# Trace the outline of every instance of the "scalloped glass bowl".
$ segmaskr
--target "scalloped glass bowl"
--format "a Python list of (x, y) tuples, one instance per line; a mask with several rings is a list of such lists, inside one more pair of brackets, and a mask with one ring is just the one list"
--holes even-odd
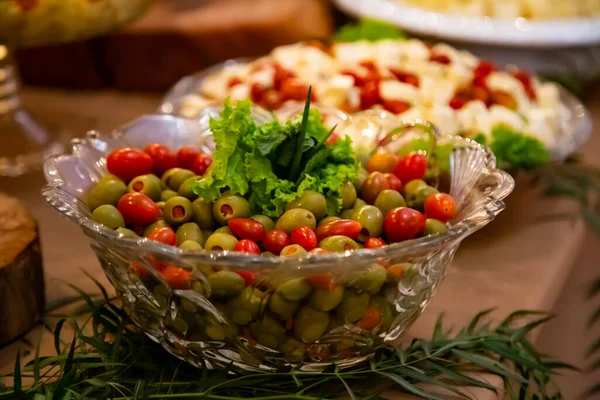
[[(80, 226), (87, 236), (108, 278), (122, 296), (125, 310), (142, 330), (174, 355), (194, 365), (218, 368), (230, 365), (243, 370), (265, 371), (294, 367), (303, 370), (321, 370), (333, 362), (343, 367), (354, 365), (372, 356), (378, 347), (391, 344), (404, 334), (425, 308), (439, 287), (462, 240), (487, 224), (505, 207), (502, 201), (513, 189), (514, 181), (507, 173), (496, 169), (494, 157), (488, 150), (472, 141), (459, 138), (438, 138), (453, 141), (456, 147), (451, 156), (450, 192), (457, 201), (458, 212), (447, 233), (394, 244), (378, 249), (289, 258), (252, 256), (229, 252), (184, 251), (142, 238), (127, 238), (91, 220), (85, 201), (87, 192), (105, 173), (105, 156), (113, 149), (126, 146), (142, 148), (148, 144), (158, 142), (173, 148), (194, 144), (210, 153), (214, 146), (208, 126), (208, 116), (215, 113), (207, 109), (199, 123), (165, 115), (144, 116), (109, 135), (91, 131), (85, 138), (74, 141), (71, 153), (48, 159), (45, 165), (45, 173), (48, 183), (42, 191), (46, 201), (67, 219)], [(329, 320), (325, 333), (316, 340), (306, 344), (292, 339), (295, 329), (272, 315), (267, 304), (278, 284), (289, 279), (327, 273), (349, 294), (348, 283), (374, 265), (396, 265), (405, 272), (386, 282), (381, 289), (359, 295), (381, 310), (382, 320), (373, 329), (365, 330), (352, 323), (341, 322), (334, 311), (319, 314)], [(211, 295), (211, 287), (204, 274), (215, 270), (251, 270), (257, 274), (256, 287), (263, 291), (258, 313), (251, 318), (262, 322), (241, 326), (231, 322), (232, 301)], [(372, 136), (385, 137), (393, 126), (378, 113), (365, 113), (350, 117), (336, 112), (328, 114), (329, 118), (338, 118), (340, 132), (361, 125)], [(182, 288), (172, 289), (151, 265), (156, 260), (192, 271), (192, 281)], [(255, 120), (263, 122), (272, 118), (271, 113), (255, 108)], [(387, 141), (391, 146), (410, 136), (396, 133)], [(141, 276), (132, 271), (133, 262), (142, 267), (146, 272)]]

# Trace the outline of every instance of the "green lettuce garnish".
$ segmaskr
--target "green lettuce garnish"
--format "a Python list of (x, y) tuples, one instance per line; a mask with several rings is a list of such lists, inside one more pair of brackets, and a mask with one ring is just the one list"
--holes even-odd
[(258, 126), (251, 117), (251, 101), (241, 101), (234, 105), (227, 98), (219, 118), (211, 119), (210, 124), (216, 147), (212, 155), (213, 163), (203, 178), (194, 185), (194, 192), (208, 201), (215, 201), (224, 190), (247, 197), (253, 213), (266, 215), (270, 217), (279, 217), (285, 210), (286, 204), (298, 198), (306, 190), (316, 191), (326, 196), (329, 214), (337, 214), (341, 208), (340, 193), (345, 182), (356, 180), (359, 165), (349, 138), (339, 139), (334, 143), (326, 146), (325, 142), (333, 130), (329, 130), (324, 126), (320, 114), (315, 110), (305, 109), (306, 120), (304, 127), (301, 117), (284, 123), (277, 120)]
[(544, 165), (548, 164), (550, 160), (550, 155), (545, 145), (537, 139), (523, 134), (506, 125), (498, 125), (493, 127), (489, 145), (496, 157), (501, 168), (515, 168), (528, 171)]
[(341, 27), (335, 35), (335, 41), (342, 42), (354, 42), (364, 40), (373, 42), (388, 39), (406, 39), (407, 35), (401, 30), (394, 25), (389, 23), (374, 19), (360, 19), (357, 24), (348, 24)]

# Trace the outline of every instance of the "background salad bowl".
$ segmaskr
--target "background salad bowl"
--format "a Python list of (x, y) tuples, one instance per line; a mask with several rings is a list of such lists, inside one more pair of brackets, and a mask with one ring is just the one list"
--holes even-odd
[[(451, 142), (449, 191), (456, 201), (457, 213), (445, 233), (389, 245), (379, 248), (324, 254), (310, 254), (299, 258), (269, 257), (222, 251), (185, 251), (140, 237), (127, 237), (93, 221), (85, 201), (88, 191), (106, 172), (106, 156), (111, 150), (125, 146), (142, 148), (151, 143), (163, 143), (174, 149), (193, 144), (209, 153), (214, 147), (207, 117), (216, 111), (206, 110), (198, 122), (165, 115), (144, 116), (110, 134), (91, 132), (84, 138), (74, 141), (71, 153), (48, 159), (44, 167), (48, 183), (43, 190), (45, 200), (66, 218), (79, 226), (88, 237), (108, 278), (122, 298), (124, 308), (140, 329), (174, 355), (196, 366), (225, 367), (230, 365), (243, 370), (265, 371), (294, 367), (304, 370), (320, 370), (334, 362), (342, 367), (354, 365), (370, 357), (378, 347), (390, 344), (403, 335), (425, 308), (438, 289), (461, 241), (490, 222), (504, 207), (502, 200), (513, 190), (514, 182), (510, 176), (496, 168), (494, 155), (473, 141), (456, 137), (438, 138), (442, 142)], [(273, 304), (283, 285), (314, 274), (330, 274), (345, 292), (341, 305), (329, 312), (317, 312), (306, 305), (294, 314), (293, 327), (287, 326), (273, 312)], [(420, 124), (409, 124), (391, 133), (378, 113), (350, 117), (333, 112), (327, 116), (340, 122), (336, 131), (351, 130), (359, 118), (390, 151), (411, 136), (406, 132), (419, 128)], [(228, 282), (210, 279), (216, 272), (243, 270), (257, 274), (247, 297), (223, 300)], [(367, 328), (348, 323), (345, 315), (370, 304), (381, 311), (381, 320), (376, 326)], [(171, 287), (153, 266), (158, 262), (176, 266), (191, 272), (191, 281), (180, 287)], [(403, 272), (375, 287), (370, 286), (369, 274), (373, 267), (393, 266)], [(249, 324), (242, 326), (234, 322), (231, 313), (239, 301), (252, 303), (256, 310)], [(256, 121), (268, 121), (273, 115), (255, 107), (253, 117)]]

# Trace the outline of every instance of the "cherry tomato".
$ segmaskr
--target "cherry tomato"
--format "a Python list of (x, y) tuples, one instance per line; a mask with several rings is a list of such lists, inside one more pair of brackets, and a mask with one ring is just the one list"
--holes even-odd
[[(281, 86), (281, 95), (283, 100), (288, 100), (305, 101), (309, 90), (309, 86), (294, 79), (289, 79), (284, 81)], [(317, 101), (315, 91), (311, 91), (311, 101)]]
[(405, 184), (416, 179), (422, 179), (425, 175), (427, 168), (427, 161), (426, 157), (416, 152), (412, 152), (400, 159), (393, 173)]
[(322, 225), (317, 228), (316, 233), (318, 240), (320, 241), (328, 237), (338, 235), (345, 236), (354, 239), (359, 235), (362, 228), (361, 224), (353, 220), (342, 219), (329, 222)]
[(365, 243), (365, 248), (372, 249), (383, 247), (387, 245), (386, 242), (379, 238), (374, 237), (370, 237)]
[(362, 110), (368, 109), (373, 106), (380, 103), (381, 99), (379, 89), (379, 80), (370, 80), (363, 86), (360, 92), (360, 106)]
[(305, 250), (309, 251), (317, 246), (317, 236), (314, 231), (310, 228), (306, 226), (301, 226), (294, 229), (290, 234), (292, 243), (297, 244), (304, 248)]
[(235, 272), (244, 279), (245, 283), (246, 286), (250, 286), (256, 279), (257, 275), (258, 274), (254, 272), (249, 270), (236, 270)]
[(185, 289), (189, 288), (191, 284), (192, 276), (190, 272), (182, 268), (172, 265), (168, 265), (160, 272), (166, 281), (169, 286), (174, 289)]
[(337, 286), (333, 280), (333, 275), (330, 273), (324, 273), (322, 274), (318, 274), (310, 275), (306, 276), (307, 281), (314, 287), (320, 288), (328, 290), (333, 290)]
[(228, 88), (231, 88), (242, 83), (242, 80), (238, 77), (231, 77), (228, 82), (227, 85)]
[(466, 100), (460, 97), (456, 97), (456, 96), (450, 100), (449, 105), (452, 109), (457, 110), (462, 109), (467, 102)]
[(153, 162), (153, 166), (152, 170), (154, 174), (160, 176), (167, 170), (178, 166), (178, 163), (176, 155), (170, 151), (170, 150), (167, 146), (160, 144), (151, 144), (145, 147), (144, 152), (148, 154), (152, 158)]
[(389, 189), (395, 190), (397, 191), (401, 191), (403, 186), (401, 180), (392, 173), (385, 173), (384, 175), (388, 183)]
[(137, 176), (151, 173), (153, 168), (153, 161), (150, 155), (138, 149), (126, 148), (122, 148), (113, 151), (109, 154), (106, 160), (107, 170), (112, 174), (117, 176), (125, 181), (129, 181)]
[(451, 63), (451, 59), (446, 55), (442, 54), (437, 54), (433, 53), (430, 57), (430, 61), (444, 65), (448, 65)]
[(190, 168), (195, 174), (200, 176), (204, 175), (208, 168), (212, 163), (212, 159), (209, 155), (205, 154), (198, 154), (194, 159), (190, 167)]
[(259, 222), (252, 219), (246, 218), (234, 218), (229, 221), (228, 225), (232, 232), (237, 236), (243, 239), (249, 239), (255, 242), (261, 241), (265, 236), (265, 229), (263, 225)]
[(390, 183), (386, 174), (376, 171), (369, 174), (363, 184), (360, 192), (361, 194), (361, 198), (368, 204), (374, 204), (375, 201), (380, 192), (387, 189), (390, 189)]
[(170, 228), (166, 227), (160, 227), (162, 228), (157, 228), (152, 231), (148, 237), (148, 239), (164, 244), (174, 246), (176, 245), (176, 235), (174, 231)]
[(234, 246), (234, 251), (239, 252), (243, 252), (243, 253), (260, 255), (261, 253), (259, 246), (253, 241), (251, 240), (245, 239), (241, 239), (243, 240), (238, 241), (235, 247)]
[(368, 162), (367, 167), (368, 172), (373, 172), (377, 171), (385, 173), (393, 172), (400, 158), (396, 154), (386, 151), (382, 150), (378, 150), (371, 156)]
[(198, 150), (193, 146), (184, 146), (178, 150), (176, 155), (180, 168), (190, 169), (195, 159), (199, 154)]
[(399, 242), (415, 238), (419, 234), (424, 230), (426, 220), (425, 216), (418, 211), (407, 207), (398, 207), (388, 212), (384, 219), (384, 230), (389, 241), (392, 242)]
[(147, 225), (156, 221), (160, 212), (159, 208), (149, 197), (142, 193), (136, 192), (127, 193), (120, 198), (117, 205), (118, 210), (120, 211), (126, 223), (131, 224), (136, 224)]
[(283, 231), (279, 230), (271, 230), (265, 234), (262, 245), (268, 251), (276, 255), (280, 254), (282, 249), (287, 246), (291, 244), (291, 240), (287, 233)]
[(410, 104), (400, 100), (385, 100), (384, 99), (383, 104), (384, 109), (394, 114), (401, 114), (410, 109)]
[(443, 222), (449, 222), (456, 214), (456, 204), (454, 200), (450, 195), (443, 193), (438, 193), (429, 196), (425, 201), (424, 206), (425, 215), (429, 218), (436, 219)]
[(419, 78), (416, 75), (393, 68), (390, 68), (390, 72), (401, 82), (409, 84), (413, 86), (418, 87), (420, 86)]
[(319, 254), (323, 255), (324, 254), (328, 254), (329, 252), (329, 251), (323, 248), (316, 247), (309, 251), (310, 254)]

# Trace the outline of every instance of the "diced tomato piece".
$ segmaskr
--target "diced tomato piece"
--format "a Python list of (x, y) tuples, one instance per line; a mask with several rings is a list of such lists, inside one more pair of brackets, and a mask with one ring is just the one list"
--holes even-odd
[(400, 82), (406, 83), (416, 87), (420, 86), (419, 78), (415, 75), (407, 72), (404, 72), (398, 69), (391, 68), (390, 71)]
[(381, 315), (379, 311), (374, 307), (370, 306), (367, 311), (365, 315), (356, 323), (356, 326), (362, 329), (366, 330), (370, 330), (376, 327), (380, 323), (381, 319)]
[[(281, 96), (284, 101), (288, 100), (305, 101), (309, 90), (309, 86), (295, 79), (288, 79), (283, 82), (281, 89)], [(316, 95), (314, 89), (311, 93), (311, 101), (313, 102), (317, 101)]]
[(359, 75), (356, 72), (348, 70), (344, 70), (340, 73), (343, 75), (351, 76), (354, 80), (354, 86), (358, 87), (362, 87), (365, 83), (366, 82), (364, 78)]
[(460, 97), (455, 97), (450, 100), (449, 105), (452, 109), (457, 110), (463, 108), (467, 101)]
[(487, 76), (475, 76), (473, 80), (472, 85), (475, 87), (479, 87), (487, 89), (487, 81), (486, 83)]
[(533, 87), (530, 75), (523, 71), (519, 70), (512, 72), (513, 76), (522, 83), (526, 93), (531, 100), (535, 100), (537, 96)]
[(451, 63), (451, 59), (446, 55), (442, 54), (437, 54), (433, 53), (430, 57), (430, 61), (445, 65), (449, 65)]
[(294, 73), (282, 67), (278, 62), (273, 65), (275, 71), (274, 76), (274, 80), (273, 85), (276, 90), (280, 90), (285, 82), (295, 77)]
[(227, 85), (228, 88), (231, 88), (237, 85), (242, 83), (242, 80), (238, 77), (231, 77), (228, 82)]
[(487, 105), (489, 105), (490, 99), (490, 95), (489, 90), (485, 87), (473, 87), (471, 93), (471, 98), (474, 100), (479, 100), (486, 104)]
[(236, 270), (235, 272), (244, 279), (245, 283), (246, 286), (250, 286), (256, 279), (257, 274), (255, 272), (248, 270)]
[(275, 110), (281, 107), (283, 103), (283, 100), (280, 93), (274, 90), (268, 90), (263, 97), (261, 102), (259, 104), (263, 107), (269, 110)]
[(493, 91), (490, 96), (492, 103), (500, 105), (510, 109), (517, 109), (517, 104), (516, 100), (513, 95), (507, 92), (503, 91)]
[(365, 60), (366, 61), (362, 61), (358, 64), (370, 71), (377, 71), (377, 68), (373, 61), (369, 61)]
[(360, 105), (361, 109), (368, 109), (377, 104), (381, 102), (379, 87), (379, 81), (373, 80), (366, 83), (362, 88), (360, 94)]
[(318, 288), (329, 290), (333, 290), (337, 286), (333, 280), (333, 277), (331, 273), (326, 273), (322, 274), (316, 274), (307, 276), (306, 278), (311, 285)]
[(406, 111), (411, 108), (410, 104), (400, 100), (384, 100), (383, 103), (383, 107), (388, 111), (394, 114), (400, 114)]
[(496, 71), (496, 68), (494, 64), (488, 61), (481, 61), (474, 71), (474, 76), (477, 78), (484, 78), (491, 74), (492, 72)]
[(339, 138), (339, 137), (336, 133), (332, 133), (329, 137), (325, 142), (325, 145), (331, 145), (336, 142)]
[(251, 87), (250, 94), (250, 98), (253, 102), (257, 104), (261, 102), (262, 101), (264, 97), (266, 92), (264, 88), (257, 83), (253, 83)]

